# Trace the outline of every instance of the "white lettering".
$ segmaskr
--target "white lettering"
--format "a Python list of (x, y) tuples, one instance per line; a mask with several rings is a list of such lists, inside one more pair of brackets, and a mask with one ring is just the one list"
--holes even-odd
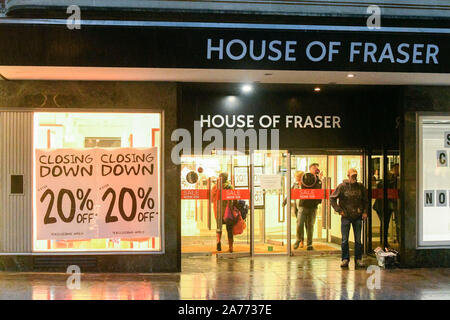
[(213, 47), (212, 44), (212, 39), (208, 39), (207, 46), (207, 59), (210, 60), (211, 60), (211, 55), (212, 51), (218, 51), (219, 53), (219, 60), (222, 60), (223, 58), (223, 39), (220, 39), (219, 42), (219, 46), (217, 47)]
[[(364, 58), (364, 60), (365, 64), (368, 60), (369, 55), (373, 63), (376, 63), (377, 61), (375, 57), (375, 54), (377, 50), (377, 45), (373, 43), (365, 43)], [(371, 50), (369, 50), (369, 47), (371, 47)]]
[(417, 59), (422, 56), (422, 52), (418, 50), (424, 47), (424, 45), (422, 44), (414, 44), (413, 49), (413, 64), (421, 64), (423, 63), (423, 59)]
[[(223, 127), (223, 126), (225, 122), (225, 121), (224, 117), (220, 115), (215, 115), (214, 117), (213, 115), (212, 121), (212, 125), (217, 128)], [(215, 121), (218, 120), (219, 122)]]
[(314, 126), (312, 120), (310, 116), (307, 116), (305, 120), (304, 127), (305, 129), (308, 125), (310, 128), (314, 128)]
[(286, 120), (285, 127), (288, 128), (289, 128), (290, 125), (293, 121), (293, 117), (292, 115), (288, 115), (286, 116)]
[(431, 44), (429, 45), (427, 45), (426, 59), (426, 63), (429, 64), (430, 62), (430, 58), (433, 59), (433, 63), (435, 64), (439, 64), (437, 59), (437, 55), (439, 52), (439, 48), (437, 45)]
[(277, 45), (281, 46), (282, 42), (278, 40), (274, 40), (269, 43), (269, 49), (271, 52), (276, 54), (275, 56), (271, 55), (269, 55), (268, 59), (272, 61), (279, 61), (282, 56), (281, 50), (275, 47), (275, 45)]
[[(240, 60), (244, 58), (247, 53), (247, 47), (245, 43), (242, 40), (238, 39), (234, 39), (229, 42), (228, 43), (226, 47), (226, 52), (228, 57), (233, 60)], [(241, 52), (239, 55), (234, 55), (231, 51), (231, 47), (235, 44), (236, 44), (240, 45), (241, 49), (240, 48)]]
[[(324, 44), (322, 42), (318, 41), (314, 41), (307, 45), (306, 54), (309, 60), (316, 62), (323, 60), (326, 54), (326, 48)], [(317, 57), (313, 57), (311, 54), (311, 50), (313, 46), (317, 46), (318, 45), (321, 49), (321, 54)]]
[(323, 124), (322, 120), (322, 116), (316, 116), (315, 119), (315, 128), (322, 128)]
[[(272, 124), (272, 119), (271, 117), (267, 115), (263, 115), (259, 120), (259, 123), (262, 128), (267, 128), (271, 126)], [(265, 124), (266, 120), (267, 118), (267, 124)]]
[(391, 63), (395, 63), (394, 57), (391, 46), (389, 43), (386, 43), (386, 44), (378, 61), (379, 63), (383, 62), (384, 59), (389, 59)]
[(340, 122), (341, 120), (339, 116), (333, 116), (333, 128), (341, 128)]
[(404, 48), (408, 49), (409, 48), (409, 44), (405, 43), (403, 43), (399, 45), (397, 49), (398, 53), (404, 57), (404, 59), (400, 59), (398, 58), (396, 59), (397, 63), (402, 63), (400, 64), (406, 63), (409, 61), (410, 57), (409, 53), (402, 50)]
[(358, 50), (356, 49), (357, 45), (358, 47), (362, 46), (362, 43), (360, 42), (353, 42), (351, 43), (350, 56), (350, 62), (354, 62), (354, 56), (358, 54), (360, 54), (360, 50)]
[(208, 124), (207, 125), (207, 127), (210, 127), (211, 126), (210, 119), (210, 115), (207, 115), (205, 120), (203, 115), (200, 115), (200, 119), (201, 127), (204, 127), (204, 123)]
[(259, 56), (255, 56), (254, 51), (254, 40), (250, 40), (250, 56), (253, 60), (258, 61), (262, 60), (264, 58), (266, 49), (266, 41), (264, 40), (262, 40), (261, 47), (261, 52)]
[(295, 56), (291, 56), (291, 54), (295, 53), (295, 48), (291, 48), (291, 45), (295, 46), (297, 45), (297, 41), (286, 41), (285, 56), (285, 61), (296, 61), (296, 57)]
[(339, 53), (339, 50), (334, 49), (335, 46), (340, 46), (341, 44), (341, 42), (335, 42), (331, 41), (329, 45), (329, 51), (328, 62), (334, 61), (333, 60), (333, 55)]
[(302, 123), (302, 118), (301, 116), (297, 116), (296, 114), (295, 119), (295, 128), (303, 128)]

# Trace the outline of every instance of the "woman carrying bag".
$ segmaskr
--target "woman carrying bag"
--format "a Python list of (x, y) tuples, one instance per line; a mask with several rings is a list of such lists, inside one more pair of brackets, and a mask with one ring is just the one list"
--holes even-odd
[[(222, 227), (225, 223), (227, 232), (229, 247), (229, 253), (233, 252), (233, 227), (235, 223), (231, 223), (223, 218), (232, 214), (235, 206), (233, 205), (234, 201), (228, 200), (221, 200), (221, 193), (218, 184), (222, 183), (222, 190), (234, 189), (228, 179), (228, 173), (220, 173), (216, 184), (212, 188), (212, 197), (217, 228), (216, 233), (217, 246), (216, 247), (217, 251), (222, 251), (221, 245)], [(220, 212), (218, 212), (218, 206), (220, 206)]]

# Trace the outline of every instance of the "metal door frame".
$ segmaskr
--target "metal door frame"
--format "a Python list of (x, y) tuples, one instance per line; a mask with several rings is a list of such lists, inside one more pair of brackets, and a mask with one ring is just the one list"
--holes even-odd
[[(288, 191), (286, 195), (287, 199), (286, 208), (286, 216), (288, 216), (287, 223), (287, 248), (285, 253), (277, 253), (257, 254), (255, 251), (255, 231), (254, 202), (254, 152), (250, 153), (250, 208), (250, 256), (254, 257), (255, 256), (292, 256), (291, 239), (291, 221), (290, 217), (291, 207), (291, 196), (290, 192), (291, 182), (291, 177), (290, 173), (291, 169), (291, 155), (289, 151), (283, 152), (283, 150), (277, 150), (280, 155), (286, 154), (286, 159), (287, 163), (286, 168), (286, 183), (288, 187)], [(270, 151), (274, 153), (274, 150)]]
[[(381, 157), (381, 162), (383, 173), (382, 182), (387, 181), (388, 174), (389, 156), (397, 156), (400, 158), (399, 164), (401, 167), (401, 157), (400, 150), (390, 149), (383, 145), (379, 148), (365, 150), (365, 157), (367, 162), (366, 179), (367, 183), (369, 207), (368, 212), (368, 218), (366, 223), (367, 233), (364, 238), (367, 243), (364, 243), (364, 253), (367, 254), (374, 255), (373, 248), (372, 218), (373, 214), (372, 203), (372, 182), (370, 178), (371, 174), (373, 171), (372, 162), (373, 156)], [(383, 197), (382, 201), (383, 215), (388, 211), (388, 187), (386, 183), (383, 183)], [(384, 219), (380, 219), (380, 246), (385, 247), (384, 238), (385, 223)], [(403, 178), (400, 171), (400, 184), (397, 188), (401, 188), (401, 182)], [(398, 211), (399, 217), (402, 209), (400, 204)], [(396, 223), (400, 223), (399, 229), (401, 233), (401, 221), (396, 221)], [(400, 242), (401, 238), (401, 234), (399, 234), (398, 238)], [(399, 248), (401, 245), (399, 242)]]

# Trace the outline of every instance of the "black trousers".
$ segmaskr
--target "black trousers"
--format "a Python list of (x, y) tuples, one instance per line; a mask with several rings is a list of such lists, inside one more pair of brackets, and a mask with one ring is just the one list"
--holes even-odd
[(227, 235), (229, 240), (233, 240), (233, 226), (225, 223), (223, 221), (220, 227), (220, 230), (218, 227), (216, 231), (218, 234), (222, 234), (222, 225), (226, 224)]
[(312, 246), (313, 239), (314, 227), (316, 215), (316, 208), (311, 208), (299, 207), (297, 215), (297, 241), (304, 241), (304, 231), (306, 226), (307, 236), (307, 246)]
[[(397, 212), (394, 210), (388, 210), (388, 212), (383, 218), (383, 213), (378, 211), (376, 211), (377, 214), (380, 221), (384, 221), (384, 230), (382, 230), (382, 226), (380, 224), (380, 239), (383, 238), (384, 244), (388, 244), (388, 236), (390, 221), (393, 214), (396, 219), (397, 219)], [(399, 228), (398, 221), (396, 221), (396, 236), (399, 237)]]

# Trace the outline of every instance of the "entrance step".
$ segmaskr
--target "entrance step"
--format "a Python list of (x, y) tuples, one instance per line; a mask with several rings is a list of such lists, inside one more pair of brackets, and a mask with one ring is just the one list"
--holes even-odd
[(189, 257), (206, 256), (212, 256), (212, 253), (210, 252), (186, 252), (181, 254), (183, 258), (184, 257)]
[(216, 256), (217, 259), (230, 259), (244, 257), (250, 257), (250, 253), (246, 252), (234, 252), (232, 253), (217, 253)]

